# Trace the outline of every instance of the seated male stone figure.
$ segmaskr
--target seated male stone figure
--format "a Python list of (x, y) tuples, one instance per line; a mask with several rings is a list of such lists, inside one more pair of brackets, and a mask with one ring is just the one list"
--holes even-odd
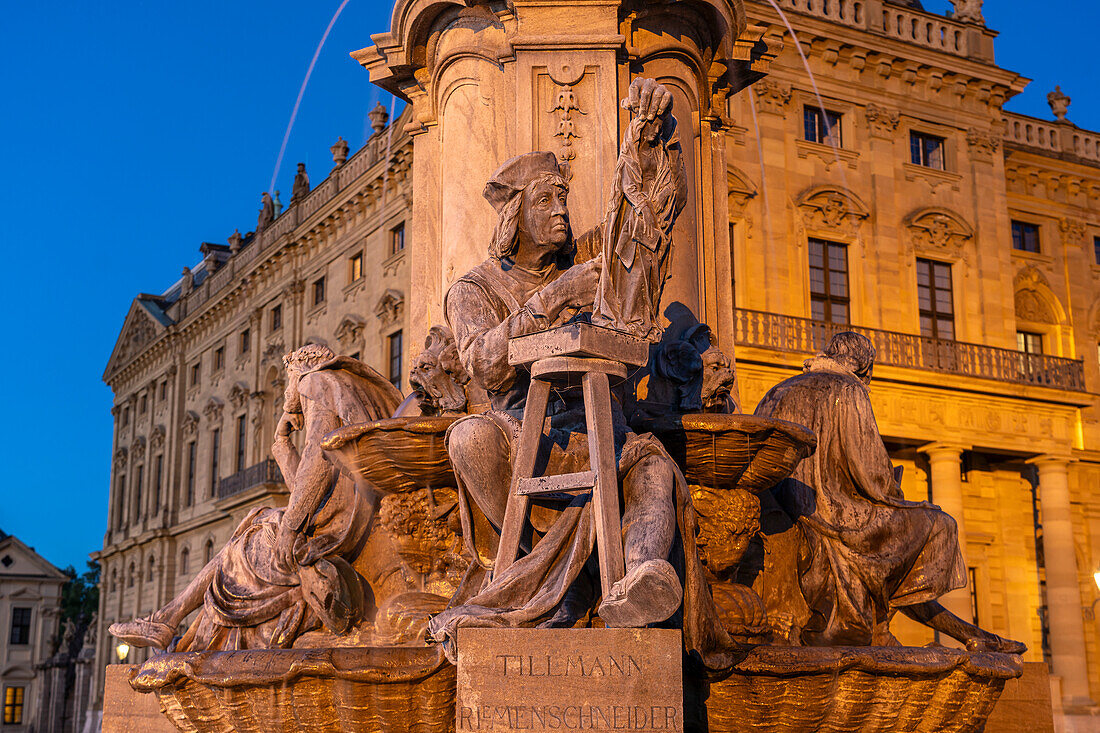
[[(930, 502), (911, 502), (904, 498), (877, 427), (868, 392), (875, 352), (872, 343), (862, 335), (847, 331), (833, 336), (823, 353), (807, 361), (804, 373), (781, 382), (765, 394), (755, 414), (800, 423), (814, 431), (818, 440), (817, 451), (799, 464), (794, 473), (771, 492), (780, 509), (794, 524), (784, 537), (794, 543), (783, 547), (784, 538), (773, 538), (772, 555), (789, 555), (789, 575), (769, 581), (786, 601), (801, 596), (806, 607), (785, 615), (797, 619), (787, 640), (809, 646), (866, 645), (896, 645), (888, 624), (896, 611), (966, 644), (969, 649), (1023, 653), (1025, 646), (985, 631), (947, 611), (936, 599), (967, 583), (955, 520)], [(798, 583), (801, 593), (785, 586)], [(774, 603), (768, 603), (769, 615), (773, 615)]]
[[(111, 625), (109, 633), (133, 645), (167, 649), (187, 614), (202, 608), (174, 651), (225, 650), (291, 646), (300, 635), (322, 626), (333, 634), (345, 633), (362, 620), (369, 599), (364, 598), (363, 579), (370, 581), (380, 574), (373, 568), (367, 535), (376, 498), (362, 495), (350, 477), (341, 474), (319, 448), (324, 435), (344, 425), (369, 421), (390, 416), (402, 399), (399, 392), (387, 380), (357, 360), (336, 356), (326, 347), (309, 344), (284, 357), (288, 380), (272, 452), (291, 491), (287, 508), (254, 508), (239, 525), (229, 541), (176, 598), (146, 618)], [(293, 431), (304, 431), (303, 449), (300, 453), (289, 437)]]
[[(456, 281), (445, 298), (445, 313), (470, 379), (489, 393), (492, 410), (458, 420), (448, 433), (447, 448), (461, 488), (463, 533), (472, 553), (484, 567), (492, 567), (510, 486), (512, 448), (517, 436), (530, 382), (529, 373), (508, 364), (508, 339), (559, 325), (592, 306), (601, 265), (599, 258), (573, 265), (575, 252), (601, 241), (601, 230), (590, 231), (575, 242), (570, 231), (566, 199), (568, 185), (552, 152), (536, 152), (513, 158), (502, 165), (486, 186), (485, 196), (500, 215), (487, 260)], [(685, 481), (657, 439), (630, 432), (618, 403), (613, 400), (613, 428), (624, 507), (622, 522), (626, 574), (598, 606), (599, 615), (607, 626), (640, 627), (668, 619), (684, 604), (685, 645), (731, 645), (717, 621), (694, 548), (693, 516)], [(598, 584), (589, 572), (595, 533), (587, 494), (567, 504), (533, 501), (530, 524), (541, 538), (524, 546), (532, 551), (485, 585), (460, 590), (456, 605), (433, 619), (428, 630), (437, 640), (450, 641), (457, 627), (468, 625), (519, 626), (570, 626), (587, 618)], [(540, 448), (539, 471), (548, 474), (585, 470), (589, 466), (585, 416), (580, 390), (568, 390), (551, 396), (549, 430)], [(672, 99), (668, 91), (650, 80), (635, 80), (627, 104), (637, 114), (655, 119), (667, 114)], [(680, 172), (678, 145), (673, 137), (660, 140), (675, 161), (671, 169)], [(668, 558), (683, 557), (683, 583)], [(485, 515), (471, 511), (469, 497)]]

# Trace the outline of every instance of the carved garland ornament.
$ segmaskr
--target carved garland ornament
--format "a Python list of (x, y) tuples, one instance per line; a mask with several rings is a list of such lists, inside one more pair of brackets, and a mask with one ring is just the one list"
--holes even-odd
[(989, 159), (999, 150), (1001, 141), (1000, 136), (991, 131), (974, 128), (969, 128), (966, 139), (972, 156)]
[(572, 116), (573, 113), (586, 114), (577, 103), (577, 97), (572, 85), (568, 84), (558, 86), (548, 112), (552, 114), (557, 113), (557, 130), (553, 136), (562, 138), (558, 156), (559, 161), (567, 179), (571, 179), (570, 164), (576, 157), (576, 151), (573, 146), (572, 139), (580, 137), (576, 130), (576, 126)]
[(851, 237), (856, 236), (863, 221), (868, 218), (869, 212), (865, 205), (852, 195), (833, 187), (820, 187), (810, 190), (801, 196), (798, 205), (805, 229), (832, 231)]
[(762, 111), (781, 115), (785, 114), (786, 108), (792, 96), (791, 87), (769, 79), (765, 79), (758, 82), (751, 87), (755, 92), (756, 97)]

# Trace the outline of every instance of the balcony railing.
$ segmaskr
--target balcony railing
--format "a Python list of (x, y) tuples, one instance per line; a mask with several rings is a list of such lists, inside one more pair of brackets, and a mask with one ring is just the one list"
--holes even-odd
[(851, 326), (738, 308), (735, 312), (735, 336), (737, 345), (762, 348), (782, 352), (812, 354), (822, 350), (831, 336), (841, 331), (854, 331), (869, 337), (876, 349), (876, 364), (911, 368), (1020, 384), (1041, 386), (1073, 391), (1085, 391), (1083, 361), (1022, 352), (987, 346), (868, 328)]
[(273, 485), (285, 483), (283, 477), (276, 461), (272, 459), (268, 459), (259, 463), (244, 469), (219, 481), (217, 493), (218, 499), (223, 499), (261, 485)]

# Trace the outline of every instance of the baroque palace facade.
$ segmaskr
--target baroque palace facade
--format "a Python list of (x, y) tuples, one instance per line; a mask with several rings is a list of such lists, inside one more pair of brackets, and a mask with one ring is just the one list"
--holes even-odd
[[(957, 2), (952, 18), (926, 12), (915, 2), (872, 0), (777, 0), (782, 16), (770, 2), (746, 1), (763, 44), (781, 50), (765, 78), (730, 101), (724, 134), (735, 301), (735, 346), (741, 402), (749, 412), (771, 385), (792, 374), (837, 328), (853, 327), (874, 339), (879, 355), (871, 392), (880, 426), (911, 499), (932, 499), (957, 519), (972, 583), (944, 600), (958, 614), (1030, 646), (1025, 660), (1050, 663), (1056, 707), (1081, 726), (1100, 700), (1100, 593), (1092, 575), (1100, 566), (1100, 138), (1066, 120), (1067, 97), (1051, 94), (1055, 122), (1004, 112), (1003, 103), (1026, 87), (1027, 79), (994, 63), (994, 32), (984, 27), (980, 2)], [(99, 639), (112, 621), (149, 613), (184, 587), (254, 505), (285, 503), (286, 491), (267, 449), (281, 406), (282, 354), (309, 341), (322, 342), (400, 380), (419, 344), (403, 343), (403, 333), (422, 333), (430, 324), (409, 324), (402, 303), (411, 284), (406, 258), (426, 243), (405, 242), (401, 223), (413, 204), (407, 183), (412, 144), (400, 119), (369, 142), (258, 234), (202, 247), (203, 261), (163, 295), (136, 297), (104, 377), (115, 393), (114, 464), (104, 547)], [(935, 642), (924, 628), (899, 620), (894, 625), (903, 644)], [(99, 649), (99, 668), (115, 659), (109, 643)]]

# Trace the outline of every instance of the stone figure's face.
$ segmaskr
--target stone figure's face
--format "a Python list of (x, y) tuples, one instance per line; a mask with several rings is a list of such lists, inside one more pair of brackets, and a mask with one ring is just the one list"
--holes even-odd
[(521, 230), (537, 247), (559, 249), (568, 242), (568, 212), (566, 207), (567, 191), (565, 187), (549, 181), (539, 181), (524, 191), (521, 213)]

